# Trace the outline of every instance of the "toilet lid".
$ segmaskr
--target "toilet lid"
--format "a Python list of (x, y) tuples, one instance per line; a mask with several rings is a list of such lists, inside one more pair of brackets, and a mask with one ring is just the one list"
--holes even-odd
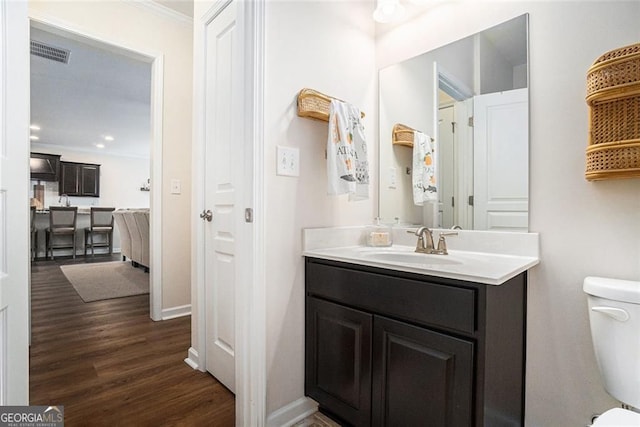
[(636, 427), (640, 426), (640, 414), (635, 412), (619, 408), (615, 408), (607, 411), (597, 418), (593, 425), (599, 427)]

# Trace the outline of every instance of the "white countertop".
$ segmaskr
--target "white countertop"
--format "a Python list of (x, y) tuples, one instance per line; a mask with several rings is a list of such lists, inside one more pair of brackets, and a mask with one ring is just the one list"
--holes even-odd
[[(436, 255), (414, 254), (416, 236), (406, 234), (407, 228), (393, 230), (394, 243), (393, 247), (367, 247), (362, 244), (365, 227), (341, 227), (322, 229), (303, 229), (303, 256), (318, 258), (439, 277), (469, 281), (491, 285), (499, 285), (534, 266), (539, 263), (538, 248), (538, 233), (485, 232), (479, 231), (459, 230), (459, 236), (446, 237), (450, 255)], [(452, 230), (434, 230), (434, 240), (437, 240), (438, 232)], [(386, 257), (400, 259), (400, 261), (385, 259)], [(407, 258), (408, 262), (402, 262), (402, 258)]]
[[(78, 206), (77, 214), (79, 215), (90, 214), (91, 208), (89, 207)], [(48, 209), (36, 210), (36, 214), (49, 214), (50, 210), (47, 208)]]

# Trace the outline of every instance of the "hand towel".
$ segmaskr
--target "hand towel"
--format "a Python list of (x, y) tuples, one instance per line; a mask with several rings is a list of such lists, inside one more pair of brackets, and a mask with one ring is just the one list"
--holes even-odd
[(350, 194), (349, 201), (367, 199), (369, 195), (369, 177), (366, 141), (364, 135), (364, 128), (361, 122), (361, 114), (358, 108), (350, 104), (333, 99), (330, 106), (329, 123), (329, 132), (327, 144), (327, 161), (328, 195)]
[(434, 148), (432, 139), (427, 135), (418, 131), (414, 131), (413, 158), (413, 171), (412, 176), (414, 204), (420, 206), (427, 202), (437, 201), (436, 175), (434, 156)]

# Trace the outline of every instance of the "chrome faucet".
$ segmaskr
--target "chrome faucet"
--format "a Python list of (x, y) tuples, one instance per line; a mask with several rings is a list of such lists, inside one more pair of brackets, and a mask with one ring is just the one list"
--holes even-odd
[(64, 206), (69, 207), (71, 204), (69, 198), (70, 197), (66, 194), (61, 194), (59, 198), (59, 203), (61, 203), (63, 198), (67, 199), (66, 200)]
[(416, 246), (415, 252), (420, 253), (430, 254), (434, 252), (434, 247), (433, 236), (431, 231), (428, 227), (422, 226), (414, 232), (409, 230), (408, 233), (414, 233), (418, 238)]
[(441, 255), (448, 255), (445, 238), (445, 236), (459, 235), (457, 232), (443, 232), (439, 234), (438, 245), (435, 249), (433, 238), (433, 232), (427, 227), (423, 226), (414, 231), (408, 230), (407, 233), (413, 233), (418, 237), (415, 252), (419, 253)]

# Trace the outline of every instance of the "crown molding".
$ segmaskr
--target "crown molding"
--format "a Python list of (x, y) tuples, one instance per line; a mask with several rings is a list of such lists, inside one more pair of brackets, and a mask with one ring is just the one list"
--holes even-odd
[(156, 14), (167, 18), (172, 19), (178, 22), (189, 25), (193, 25), (193, 18), (183, 14), (162, 4), (152, 0), (127, 0), (128, 3), (137, 7), (145, 9), (152, 12)]

